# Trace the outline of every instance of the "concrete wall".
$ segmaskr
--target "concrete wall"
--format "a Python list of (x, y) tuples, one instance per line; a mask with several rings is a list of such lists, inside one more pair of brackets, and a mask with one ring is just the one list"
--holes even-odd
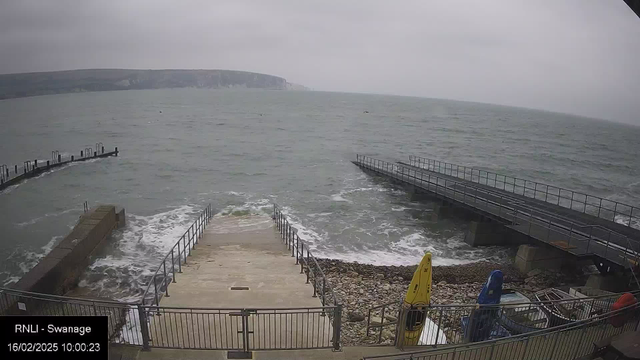
[[(90, 256), (102, 247), (113, 230), (118, 227), (119, 217), (116, 213), (115, 206), (109, 205), (103, 205), (91, 210), (82, 216), (72, 231), (46, 256), (32, 269), (19, 280), (13, 287), (17, 290), (62, 295), (76, 286), (81, 274), (89, 263)], [(120, 222), (124, 223), (124, 210), (120, 210), (121, 216)]]
[(534, 269), (557, 270), (570, 255), (564, 252), (549, 246), (543, 245), (539, 246), (525, 245), (521, 245), (518, 250), (515, 262), (516, 267), (523, 273), (527, 273)]

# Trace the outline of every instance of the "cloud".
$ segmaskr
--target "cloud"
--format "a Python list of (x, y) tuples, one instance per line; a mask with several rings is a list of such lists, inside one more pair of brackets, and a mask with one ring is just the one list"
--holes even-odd
[(500, 0), (486, 1), (354, 1), (254, 1), (238, 0), (226, 1), (112, 0), (0, 1), (0, 73), (5, 73), (85, 68), (215, 68), (257, 71), (280, 76), (319, 90), (398, 94), (485, 102), (554, 110), (639, 124), (640, 67), (635, 64), (640, 54), (640, 20), (622, 1), (580, 0), (550, 1)]

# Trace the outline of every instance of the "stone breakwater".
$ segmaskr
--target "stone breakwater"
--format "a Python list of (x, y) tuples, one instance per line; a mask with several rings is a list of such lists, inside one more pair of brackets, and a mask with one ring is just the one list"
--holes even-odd
[[(404, 297), (416, 266), (380, 266), (346, 262), (328, 259), (317, 259), (333, 288), (338, 299), (343, 305), (343, 328), (342, 338), (344, 345), (363, 345), (377, 343), (377, 332), (367, 337), (366, 332), (368, 310), (374, 306), (395, 301), (396, 303), (387, 309), (384, 322), (394, 322), (398, 313), (400, 300)], [(552, 272), (533, 270), (527, 274), (522, 274), (511, 264), (498, 264), (487, 262), (479, 262), (470, 264), (447, 266), (434, 266), (432, 273), (433, 286), (431, 300), (433, 304), (474, 304), (483, 285), (492, 270), (499, 269), (504, 273), (505, 288), (512, 288), (530, 296), (536, 291), (550, 287), (560, 287), (570, 285), (583, 285), (586, 279), (581, 270), (574, 271), (568, 270)], [(394, 335), (394, 326), (388, 326), (383, 329), (382, 344), (392, 344)], [(378, 313), (376, 321), (380, 321)]]

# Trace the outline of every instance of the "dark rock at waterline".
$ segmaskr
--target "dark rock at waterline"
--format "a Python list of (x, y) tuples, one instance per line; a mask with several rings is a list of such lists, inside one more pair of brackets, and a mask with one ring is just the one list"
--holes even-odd
[(348, 317), (348, 321), (351, 322), (360, 322), (365, 320), (365, 316), (364, 314), (360, 312), (355, 311), (353, 312), (349, 312)]

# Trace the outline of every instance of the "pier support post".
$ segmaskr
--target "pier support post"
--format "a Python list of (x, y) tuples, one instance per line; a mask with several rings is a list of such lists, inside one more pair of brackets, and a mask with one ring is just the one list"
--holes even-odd
[(441, 219), (451, 218), (454, 214), (454, 208), (451, 206), (443, 202), (438, 202), (440, 203), (435, 203), (433, 206), (432, 217), (431, 221), (437, 221)]
[(628, 278), (620, 274), (613, 273), (608, 275), (596, 274), (590, 275), (585, 285), (587, 287), (613, 292), (621, 292), (626, 290), (626, 286), (630, 280)]
[(492, 222), (482, 222), (472, 221), (468, 232), (465, 237), (465, 242), (472, 246), (502, 245), (506, 243), (505, 234), (505, 230), (503, 224)]
[(534, 269), (556, 270), (560, 268), (562, 264), (565, 260), (567, 255), (561, 251), (549, 246), (534, 246), (525, 244), (520, 246), (518, 250), (515, 262), (515, 266), (523, 273), (527, 273)]

